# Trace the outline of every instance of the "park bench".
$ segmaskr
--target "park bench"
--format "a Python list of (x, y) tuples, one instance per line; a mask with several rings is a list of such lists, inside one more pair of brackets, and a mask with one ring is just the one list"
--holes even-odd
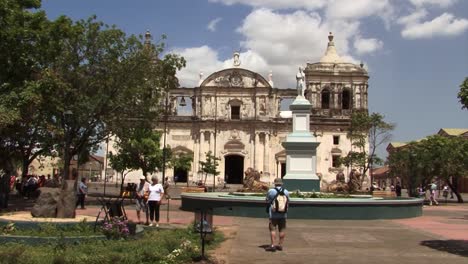
[(181, 192), (184, 193), (182, 192), (191, 193), (200, 193), (205, 192), (205, 188), (201, 187), (202, 188), (198, 187), (182, 187)]
[(374, 190), (372, 194), (373, 197), (390, 198), (396, 197), (396, 193), (392, 191), (384, 191)]

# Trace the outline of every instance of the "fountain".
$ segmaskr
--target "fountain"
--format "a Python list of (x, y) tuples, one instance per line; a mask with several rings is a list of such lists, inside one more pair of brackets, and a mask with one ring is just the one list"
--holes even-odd
[[(336, 195), (316, 194), (320, 189), (320, 179), (316, 172), (316, 150), (319, 144), (316, 139), (310, 132), (310, 113), (311, 105), (304, 95), (304, 74), (301, 67), (296, 75), (298, 95), (290, 107), (293, 115), (293, 130), (282, 144), (286, 151), (286, 174), (283, 179), (285, 187), (293, 194), (290, 200), (288, 218), (296, 219), (393, 219), (422, 216), (423, 199), (415, 198), (378, 198), (371, 195)], [(246, 174), (246, 185), (240, 192), (232, 193), (182, 193), (181, 197), (182, 201), (181, 209), (188, 211), (209, 211), (216, 215), (240, 216), (245, 217), (267, 217), (264, 210), (267, 205), (265, 198), (266, 188), (265, 183), (260, 182), (255, 170), (250, 169)], [(351, 191), (359, 187), (358, 178), (353, 178), (348, 184), (344, 183), (344, 175), (340, 176), (335, 181), (327, 185), (328, 191), (335, 191), (342, 192)]]

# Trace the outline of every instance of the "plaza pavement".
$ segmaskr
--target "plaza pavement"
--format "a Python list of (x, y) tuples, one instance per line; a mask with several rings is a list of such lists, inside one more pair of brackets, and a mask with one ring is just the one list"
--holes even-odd
[[(241, 263), (335, 263), (377, 263), (381, 264), (390, 263), (448, 263), (453, 264), (468, 263), (468, 204), (443, 203), (439, 206), (425, 206), (423, 210), (423, 216), (415, 218), (392, 220), (370, 220), (362, 221), (328, 220), (288, 220), (287, 236), (284, 246), (284, 251), (268, 252), (264, 249), (269, 243), (269, 234), (267, 226), (268, 219), (214, 216), (214, 225), (224, 231), (227, 239), (221, 246), (212, 253), (220, 263), (232, 264)], [(176, 226), (185, 226), (193, 221), (193, 213), (180, 211), (180, 200), (171, 200), (169, 210), (169, 224)], [(100, 207), (94, 203), (90, 203), (85, 210), (77, 210), (77, 214), (96, 216)], [(167, 226), (167, 206), (166, 201), (161, 207), (161, 226)], [(29, 211), (33, 202), (16, 199), (22, 205), (17, 209)], [(127, 205), (126, 210), (130, 220), (136, 220), (136, 214), (133, 205)]]
[(227, 245), (217, 257), (228, 264), (245, 263), (340, 263), (346, 264), (355, 263), (416, 263), (448, 263), (455, 264), (468, 263), (468, 205), (450, 205), (445, 206), (424, 207), (424, 216), (416, 218), (395, 220), (369, 220), (365, 221), (323, 220), (288, 220), (287, 235), (283, 251), (269, 252), (264, 249), (269, 243), (269, 235), (266, 219), (242, 218), (234, 218), (234, 227), (229, 231)]

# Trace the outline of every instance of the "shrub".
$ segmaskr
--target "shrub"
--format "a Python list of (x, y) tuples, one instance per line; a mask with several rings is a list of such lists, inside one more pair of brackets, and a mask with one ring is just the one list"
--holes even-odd
[(130, 233), (128, 223), (128, 221), (120, 217), (114, 217), (109, 220), (104, 222), (102, 227), (102, 231), (105, 236), (109, 239), (124, 239), (128, 237)]

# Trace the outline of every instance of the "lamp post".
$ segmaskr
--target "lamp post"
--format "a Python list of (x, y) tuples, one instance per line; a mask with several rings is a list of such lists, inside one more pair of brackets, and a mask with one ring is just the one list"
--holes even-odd
[(164, 186), (165, 180), (166, 160), (166, 138), (167, 128), (168, 110), (168, 92), (166, 92), (165, 99), (164, 118), (163, 145), (163, 155), (162, 174), (162, 182)]

